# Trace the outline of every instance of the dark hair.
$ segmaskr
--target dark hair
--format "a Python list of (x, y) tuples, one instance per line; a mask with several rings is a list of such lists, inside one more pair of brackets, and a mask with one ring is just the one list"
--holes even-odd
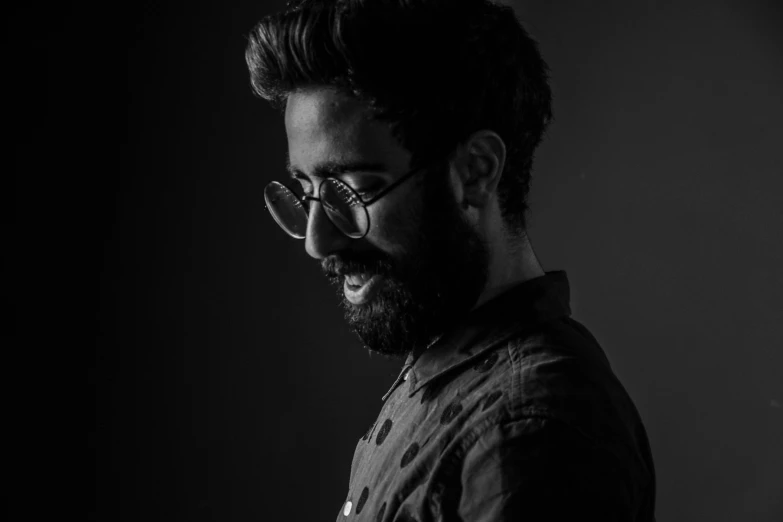
[(288, 3), (285, 11), (264, 17), (250, 33), (246, 56), (254, 92), (283, 111), (289, 93), (307, 86), (331, 86), (369, 105), (374, 118), (389, 122), (394, 136), (411, 153), (413, 167), (449, 154), (475, 131), (491, 129), (503, 139), (507, 150), (505, 169), (498, 188), (500, 209), (507, 224), (518, 234), (524, 229), (533, 155), (552, 117), (548, 69), (538, 50), (538, 46), (521, 25), (510, 7), (483, 0), (301, 0)]

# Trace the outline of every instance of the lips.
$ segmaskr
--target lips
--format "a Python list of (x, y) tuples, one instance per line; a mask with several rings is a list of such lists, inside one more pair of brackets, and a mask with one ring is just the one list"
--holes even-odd
[(355, 305), (363, 305), (370, 302), (380, 290), (384, 282), (384, 278), (378, 274), (365, 278), (364, 282), (357, 285), (355, 285), (348, 281), (358, 282), (363, 280), (361, 278), (347, 275), (345, 279), (344, 290), (344, 295), (348, 301)]

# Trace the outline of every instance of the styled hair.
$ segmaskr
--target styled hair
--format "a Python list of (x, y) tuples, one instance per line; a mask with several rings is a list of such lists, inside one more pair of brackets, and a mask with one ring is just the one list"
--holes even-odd
[(412, 154), (412, 168), (448, 155), (477, 130), (488, 129), (497, 133), (507, 146), (506, 163), (498, 189), (499, 204), (505, 223), (516, 233), (524, 232), (533, 155), (552, 117), (548, 68), (531, 36), (526, 32), (510, 7), (487, 0), (296, 0), (288, 3), (285, 11), (266, 16), (252, 29), (245, 55), (254, 92), (284, 112), (288, 94), (305, 87), (330, 86), (367, 104), (374, 119), (388, 122), (394, 137)]

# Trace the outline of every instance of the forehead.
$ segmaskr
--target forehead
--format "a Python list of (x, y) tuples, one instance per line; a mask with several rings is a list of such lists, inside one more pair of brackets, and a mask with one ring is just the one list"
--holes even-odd
[(391, 172), (405, 170), (410, 155), (393, 137), (387, 124), (371, 120), (366, 105), (331, 88), (314, 88), (295, 92), (289, 95), (285, 113), (285, 124), (291, 165), (307, 173), (322, 162), (370, 161), (384, 163)]

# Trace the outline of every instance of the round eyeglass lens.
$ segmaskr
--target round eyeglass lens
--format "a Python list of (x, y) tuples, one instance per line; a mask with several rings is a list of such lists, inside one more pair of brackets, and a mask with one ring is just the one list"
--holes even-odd
[(321, 183), (320, 196), (324, 209), (335, 224), (346, 236), (356, 239), (364, 237), (369, 227), (369, 216), (365, 207), (355, 192), (343, 182), (334, 178), (330, 178)]
[(287, 233), (296, 238), (300, 239), (305, 238), (308, 220), (308, 212), (298, 197), (290, 190), (279, 182), (272, 182), (264, 189), (264, 197), (268, 208), (272, 216), (275, 220)]

